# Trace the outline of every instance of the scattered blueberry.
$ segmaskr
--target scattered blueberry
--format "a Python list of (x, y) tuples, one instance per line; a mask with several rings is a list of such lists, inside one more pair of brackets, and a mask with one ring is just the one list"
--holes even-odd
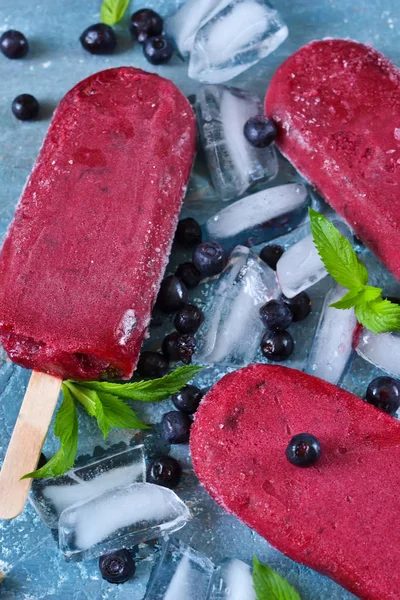
[(217, 242), (205, 242), (200, 244), (195, 248), (192, 259), (195, 266), (202, 276), (209, 277), (221, 273), (225, 267), (228, 261), (228, 258), (222, 246)]
[(320, 457), (321, 453), (321, 449), (319, 441), (314, 435), (306, 433), (301, 433), (293, 437), (289, 443), (286, 450), (286, 458), (294, 465), (300, 467), (308, 467), (314, 465)]
[(93, 54), (108, 54), (113, 52), (116, 47), (117, 43), (116, 35), (112, 27), (102, 23), (93, 25), (84, 30), (80, 37), (80, 41), (84, 49)]
[(103, 578), (110, 583), (119, 584), (126, 582), (133, 576), (136, 567), (131, 553), (126, 549), (122, 549), (100, 556), (99, 561), (99, 568)]
[(162, 422), (162, 435), (166, 441), (172, 444), (185, 443), (189, 441), (190, 431), (192, 423), (188, 415), (178, 411), (171, 411), (163, 415)]
[(130, 30), (132, 37), (140, 43), (144, 43), (148, 38), (160, 35), (163, 29), (163, 20), (159, 14), (150, 9), (142, 9), (137, 11), (132, 15), (130, 25)]
[(147, 481), (150, 483), (156, 484), (170, 489), (176, 487), (179, 483), (182, 473), (182, 469), (180, 463), (172, 457), (168, 456), (162, 456), (151, 461), (147, 470)]
[(169, 61), (173, 53), (174, 48), (172, 43), (167, 37), (163, 35), (158, 35), (160, 36), (151, 37), (146, 40), (143, 47), (143, 52), (145, 57), (150, 63), (154, 65), (158, 65), (163, 64)]
[(196, 268), (192, 262), (185, 262), (178, 266), (175, 275), (185, 284), (187, 288), (191, 289), (196, 287), (202, 279), (202, 275), (200, 273)]
[(288, 331), (274, 331), (272, 332), (266, 332), (261, 341), (261, 349), (264, 356), (269, 359), (278, 362), (283, 361), (290, 357), (294, 348), (294, 342), (292, 337)]
[(29, 50), (29, 46), (28, 42), (26, 38), (21, 32), (14, 30), (8, 30), (1, 35), (0, 40), (0, 49), (4, 56), (10, 59), (18, 59), (23, 57), (27, 54)]
[(186, 218), (179, 221), (176, 232), (175, 237), (175, 241), (184, 246), (190, 247), (195, 246), (202, 242), (202, 233), (201, 228), (199, 224), (195, 219), (191, 218)]
[(300, 321), (307, 317), (310, 313), (312, 308), (312, 304), (310, 299), (306, 292), (302, 292), (291, 299), (282, 296), (282, 300), (288, 305), (292, 313), (293, 317), (293, 322)]
[(23, 121), (32, 120), (36, 118), (38, 114), (39, 110), (39, 104), (35, 97), (29, 94), (21, 94), (14, 99), (12, 103), (12, 112), (16, 118)]
[(169, 365), (168, 361), (161, 353), (149, 351), (145, 351), (141, 353), (137, 366), (137, 370), (140, 376), (146, 378), (160, 378), (164, 376), (168, 371)]
[(180, 309), (176, 314), (174, 321), (175, 328), (178, 332), (183, 334), (194, 333), (197, 331), (204, 320), (204, 314), (202, 310), (196, 306), (192, 304), (187, 304)]
[(37, 469), (39, 469), (43, 467), (47, 462), (47, 458), (43, 452), (41, 452), (37, 466)]
[(172, 396), (172, 400), (174, 404), (177, 409), (188, 414), (194, 414), (196, 411), (202, 399), (204, 394), (198, 387), (191, 385), (186, 385), (177, 393)]
[(271, 269), (276, 270), (277, 263), (285, 250), (279, 245), (275, 244), (271, 244), (264, 247), (260, 252), (260, 257)]
[(374, 379), (368, 386), (366, 394), (366, 398), (369, 403), (386, 412), (391, 415), (394, 415), (400, 407), (400, 381), (388, 376), (382, 376)]
[(161, 283), (160, 289), (157, 300), (157, 304), (160, 309), (167, 314), (178, 310), (185, 305), (188, 299), (188, 293), (186, 287), (178, 277), (174, 275), (166, 276)]
[(167, 359), (174, 362), (176, 361), (180, 361), (188, 365), (191, 361), (194, 350), (195, 343), (193, 335), (175, 332), (168, 335), (164, 338), (162, 345), (162, 350)]
[(293, 317), (290, 308), (283, 301), (277, 300), (272, 300), (264, 304), (260, 309), (260, 315), (264, 325), (270, 330), (273, 331), (279, 329), (287, 329), (292, 322)]
[(270, 145), (275, 139), (277, 135), (277, 131), (275, 123), (262, 114), (248, 119), (244, 126), (244, 134), (248, 142), (253, 146), (259, 148), (264, 148)]

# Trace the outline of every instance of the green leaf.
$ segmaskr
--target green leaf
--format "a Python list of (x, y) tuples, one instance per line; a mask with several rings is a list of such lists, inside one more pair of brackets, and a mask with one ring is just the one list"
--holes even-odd
[(381, 297), (382, 289), (383, 288), (379, 288), (371, 286), (366, 286), (363, 290), (362, 301), (365, 302), (370, 302), (375, 300)]
[(142, 422), (137, 416), (135, 412), (124, 402), (117, 397), (106, 393), (100, 392), (97, 394), (96, 411), (96, 416), (98, 424), (105, 439), (112, 428), (131, 429), (149, 429), (150, 427)]
[(400, 330), (400, 306), (380, 297), (369, 302), (364, 299), (355, 306), (355, 313), (358, 321), (368, 329), (375, 333), (382, 333)]
[(90, 416), (96, 416), (97, 410), (97, 405), (98, 399), (96, 391), (90, 389), (86, 389), (84, 383), (80, 384), (67, 380), (63, 385), (67, 387), (75, 398), (82, 404)]
[(198, 366), (183, 366), (178, 368), (173, 372), (159, 379), (122, 384), (96, 381), (84, 382), (82, 385), (89, 389), (114, 395), (123, 398), (138, 401), (149, 402), (160, 401), (170, 397), (173, 394), (177, 392), (191, 380), (202, 368)]
[(356, 288), (351, 290), (347, 293), (338, 301), (334, 303), (330, 304), (330, 307), (341, 309), (348, 309), (356, 305), (361, 295), (361, 298), (365, 290), (363, 288)]
[(111, 26), (120, 21), (129, 5), (130, 0), (104, 0), (101, 7), (101, 21), (106, 24)]
[(253, 583), (257, 598), (257, 600), (300, 600), (300, 596), (286, 580), (273, 570), (259, 562), (256, 556), (253, 560)]
[(348, 289), (359, 288), (367, 284), (368, 280), (368, 273), (365, 266), (359, 260), (349, 241), (336, 228), (327, 218), (310, 208), (309, 211), (312, 235), (319, 254), (328, 272), (339, 284)]
[(27, 474), (21, 479), (30, 478), (41, 478), (56, 477), (62, 475), (74, 465), (77, 450), (78, 436), (78, 422), (75, 404), (70, 392), (68, 388), (63, 385), (63, 400), (57, 412), (54, 425), (54, 433), (60, 439), (61, 446), (54, 456), (41, 468), (33, 472)]

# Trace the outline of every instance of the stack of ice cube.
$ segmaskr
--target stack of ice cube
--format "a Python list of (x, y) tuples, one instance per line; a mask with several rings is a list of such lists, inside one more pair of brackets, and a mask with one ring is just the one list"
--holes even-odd
[(266, 0), (188, 0), (177, 12), (166, 20), (166, 31), (174, 40), (182, 56), (190, 53), (189, 76), (204, 82), (217, 83), (228, 81), (274, 51), (287, 38), (288, 30), (277, 10)]
[(196, 336), (196, 346), (195, 359), (204, 364), (221, 364), (238, 367), (247, 365), (252, 362), (259, 346), (264, 329), (259, 313), (260, 307), (268, 301), (279, 296), (280, 290), (276, 280), (274, 271), (267, 266), (259, 257), (248, 248), (238, 245), (231, 254), (227, 267), (218, 279), (216, 290), (212, 294), (205, 310), (205, 319)]
[(233, 203), (209, 219), (205, 225), (205, 232), (208, 238), (217, 241), (223, 245), (225, 249), (230, 250), (239, 243), (250, 247), (273, 239), (286, 233), (297, 226), (301, 220), (305, 218), (308, 201), (308, 190), (304, 184), (291, 183), (266, 189), (246, 197)]
[(213, 576), (209, 598), (208, 600), (256, 600), (256, 594), (254, 589), (252, 575), (250, 566), (243, 562), (237, 559), (225, 559), (215, 571)]
[(376, 334), (364, 328), (360, 334), (355, 348), (356, 352), (364, 359), (395, 377), (400, 378), (400, 337), (398, 333), (388, 333)]
[(273, 145), (263, 149), (258, 149), (251, 146), (244, 137), (243, 128), (247, 120), (252, 116), (263, 113), (263, 108), (261, 100), (253, 94), (241, 89), (215, 85), (206, 85), (201, 88), (197, 95), (196, 109), (200, 135), (213, 184), (219, 196), (224, 200), (229, 200), (240, 196), (255, 183), (270, 180), (278, 174), (278, 163), (276, 154)]

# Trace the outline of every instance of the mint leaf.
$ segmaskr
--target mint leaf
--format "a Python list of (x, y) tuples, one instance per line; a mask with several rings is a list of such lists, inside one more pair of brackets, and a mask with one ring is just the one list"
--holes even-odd
[(330, 275), (342, 286), (349, 289), (355, 288), (359, 288), (367, 284), (368, 280), (368, 273), (365, 266), (360, 262), (356, 254), (349, 241), (336, 228), (326, 217), (309, 208), (309, 213), (311, 226), (311, 230), (315, 244), (322, 261)]
[(173, 394), (177, 392), (189, 382), (202, 368), (198, 366), (181, 366), (171, 373), (161, 378), (152, 380), (121, 384), (115, 383), (95, 381), (81, 383), (86, 387), (94, 391), (108, 393), (126, 399), (138, 401), (149, 402), (160, 401), (170, 397)]
[(382, 333), (400, 330), (400, 306), (380, 297), (369, 302), (364, 299), (355, 306), (355, 313), (358, 320), (363, 326), (375, 333)]
[(338, 301), (334, 303), (330, 304), (330, 306), (339, 309), (348, 309), (355, 306), (361, 297), (363, 296), (364, 290), (363, 288), (356, 288), (351, 290), (347, 293)]
[(98, 424), (105, 438), (106, 438), (111, 428), (132, 429), (149, 429), (150, 427), (142, 422), (137, 416), (135, 412), (124, 402), (117, 397), (110, 394), (102, 393), (97, 394), (98, 399), (96, 406), (96, 416)]
[(41, 478), (56, 477), (63, 474), (74, 465), (77, 450), (78, 436), (78, 422), (75, 404), (70, 392), (68, 388), (63, 385), (63, 400), (57, 412), (54, 425), (54, 433), (60, 439), (61, 446), (54, 456), (41, 468), (33, 472), (27, 474), (21, 479), (30, 478)]
[(120, 21), (129, 5), (130, 0), (104, 0), (101, 7), (101, 19), (102, 23), (106, 24), (111, 26)]
[(260, 563), (256, 556), (253, 559), (253, 583), (257, 598), (257, 600), (300, 600), (300, 596), (286, 580), (273, 570), (267, 566)]

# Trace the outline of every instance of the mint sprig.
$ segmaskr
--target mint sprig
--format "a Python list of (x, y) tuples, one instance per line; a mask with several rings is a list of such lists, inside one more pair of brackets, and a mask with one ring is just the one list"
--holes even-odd
[(256, 594), (257, 600), (300, 600), (300, 596), (290, 584), (281, 576), (268, 566), (264, 565), (255, 557), (253, 559), (253, 583)]
[(132, 409), (125, 401), (126, 399), (144, 402), (154, 402), (164, 400), (180, 390), (185, 385), (200, 371), (202, 367), (192, 366), (184, 366), (161, 378), (148, 381), (142, 381), (124, 384), (96, 381), (86, 382), (67, 380), (62, 383), (63, 400), (57, 412), (54, 425), (54, 432), (60, 441), (60, 448), (52, 458), (41, 468), (24, 476), (23, 478), (39, 478), (58, 477), (73, 467), (77, 451), (78, 437), (78, 421), (76, 407), (76, 401), (80, 404), (90, 416), (96, 419), (105, 439), (112, 428), (129, 429), (149, 429), (149, 425), (143, 423)]
[(104, 0), (101, 6), (101, 19), (102, 23), (112, 26), (121, 20), (130, 3), (130, 0)]
[(353, 307), (358, 321), (365, 327), (375, 333), (383, 333), (393, 331), (400, 331), (400, 306), (382, 298), (382, 289), (367, 285), (369, 276), (366, 267), (359, 259), (348, 239), (344, 237), (326, 217), (309, 208), (311, 230), (316, 248), (328, 272), (336, 281), (339, 285), (350, 290), (341, 299), (330, 306), (339, 309), (348, 309)]

